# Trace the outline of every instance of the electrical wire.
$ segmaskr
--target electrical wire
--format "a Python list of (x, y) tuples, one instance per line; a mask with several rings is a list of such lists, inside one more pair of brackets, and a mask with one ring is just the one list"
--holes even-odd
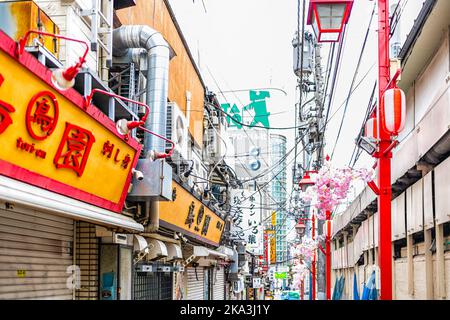
[[(212, 78), (220, 92), (224, 98), (227, 103), (229, 103), (228, 102), (215, 77), (212, 73), (209, 67), (207, 65), (207, 69)], [(249, 141), (254, 145), (252, 146), (257, 147), (253, 140), (250, 136), (245, 128), (243, 128), (244, 133), (246, 134), (249, 139)], [(250, 173), (244, 164), (242, 164), (242, 162), (238, 157), (238, 160), (241, 164), (250, 177), (251, 175)], [(211, 103), (208, 104), (212, 106), (220, 111), (224, 112), (225, 111), (221, 109), (223, 108), (218, 107)], [(265, 165), (269, 166), (265, 159), (263, 157), (263, 161), (267, 164)], [(238, 100), (242, 103), (235, 93), (234, 94)], [(286, 188), (282, 185), (286, 192), (287, 192)], [(268, 194), (268, 193), (264, 190), (265, 193)]]
[(357, 77), (359, 71), (366, 46), (372, 23), (375, 12), (376, 7), (376, 3), (374, 2), (372, 13), (369, 22), (363, 43), (359, 56), (357, 64), (352, 80), (348, 93), (345, 105), (339, 128), (331, 154), (331, 158), (332, 160), (338, 142), (340, 137), (341, 131), (345, 120), (346, 112), (347, 112), (351, 93)]

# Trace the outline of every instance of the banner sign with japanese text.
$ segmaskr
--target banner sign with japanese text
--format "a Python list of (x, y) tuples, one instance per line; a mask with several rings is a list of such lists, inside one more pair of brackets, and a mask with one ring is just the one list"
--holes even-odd
[(84, 107), (84, 98), (74, 90), (60, 91), (52, 84), (51, 71), (37, 61), (31, 54), (25, 52), (17, 59), (15, 55), (16, 43), (0, 30), (0, 97), (0, 174), (57, 193), (116, 212), (121, 212), (131, 180), (131, 171), (136, 165), (141, 148), (136, 140), (119, 135), (116, 130), (114, 122), (94, 106)]
[(225, 224), (224, 220), (206, 206), (178, 183), (172, 180), (173, 197), (174, 201), (163, 201), (159, 202), (159, 212), (160, 225), (170, 228), (188, 235), (198, 240), (215, 246), (219, 246), (221, 237), (224, 230)]
[(230, 230), (233, 236), (243, 240), (247, 243), (246, 249), (256, 255), (263, 255), (263, 228), (260, 223), (261, 219), (260, 205), (262, 202), (258, 193), (259, 192), (237, 189), (231, 190), (231, 203), (233, 215), (233, 228)]

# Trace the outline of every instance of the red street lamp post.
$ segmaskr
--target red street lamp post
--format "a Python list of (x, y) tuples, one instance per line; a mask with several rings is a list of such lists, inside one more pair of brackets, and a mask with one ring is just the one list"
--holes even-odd
[[(405, 102), (404, 95), (394, 86), (400, 71), (396, 73), (391, 81), (390, 74), (389, 39), (390, 34), (389, 15), (389, 0), (378, 0), (378, 57), (379, 73), (378, 86), (379, 90), (377, 120), (378, 152), (372, 147), (371, 154), (378, 159), (378, 187), (373, 181), (369, 185), (378, 196), (379, 222), (379, 256), (381, 300), (392, 300), (392, 259), (391, 236), (391, 198), (392, 194), (391, 181), (391, 167), (392, 149), (399, 143), (391, 141), (391, 137), (397, 135), (404, 125)], [(348, 0), (311, 0), (308, 15), (308, 24), (312, 25), (319, 42), (339, 42), (344, 25), (348, 21), (353, 1)], [(331, 257), (327, 256), (327, 299), (331, 298), (329, 288), (330, 284), (328, 270), (331, 266)], [(327, 253), (329, 244), (328, 237), (330, 233), (329, 223), (330, 213), (327, 211)], [(394, 88), (394, 91), (385, 92)]]
[[(314, 250), (312, 262), (311, 266), (312, 280), (310, 291), (312, 301), (313, 300), (315, 300), (316, 296), (316, 253)], [(310, 218), (300, 218), (298, 224), (294, 227), (298, 230), (303, 229), (303, 233), (304, 232), (305, 226), (304, 222), (307, 221), (311, 221), (311, 236), (312, 240), (315, 240), (315, 215), (314, 215)], [(303, 279), (302, 281), (302, 291), (303, 289)]]
[[(316, 252), (314, 252), (313, 257), (311, 268), (312, 278), (311, 288), (310, 289), (311, 299), (314, 300), (316, 299)], [(311, 178), (310, 175), (312, 173), (317, 173), (317, 171), (306, 171), (303, 177), (299, 183), (300, 188), (304, 191), (310, 186), (314, 185), (314, 183)], [(311, 220), (312, 226), (312, 233), (311, 235), (313, 240), (315, 240), (315, 216), (313, 215), (311, 219), (306, 218), (304, 219), (300, 219), (299, 223), (303, 220)]]

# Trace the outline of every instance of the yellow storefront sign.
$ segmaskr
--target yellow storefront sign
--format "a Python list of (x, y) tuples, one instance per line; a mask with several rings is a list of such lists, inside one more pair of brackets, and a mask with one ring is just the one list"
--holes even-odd
[(14, 54), (15, 43), (0, 30), (0, 116), (0, 174), (55, 192), (117, 212), (121, 211), (131, 179), (131, 169), (135, 166), (141, 147), (134, 139), (126, 140), (116, 132), (114, 122), (92, 105), (84, 110), (83, 97), (71, 89), (64, 92), (56, 89), (51, 83), (51, 72), (25, 52), (18, 60)]
[(273, 230), (267, 230), (268, 236), (269, 234), (270, 248), (270, 264), (272, 264), (276, 263), (276, 238), (275, 231)]
[(187, 234), (197, 239), (218, 247), (221, 236), (225, 226), (224, 221), (215, 213), (181, 186), (178, 182), (172, 181), (173, 192), (175, 196), (173, 202), (159, 202), (159, 206), (160, 224), (162, 225)]

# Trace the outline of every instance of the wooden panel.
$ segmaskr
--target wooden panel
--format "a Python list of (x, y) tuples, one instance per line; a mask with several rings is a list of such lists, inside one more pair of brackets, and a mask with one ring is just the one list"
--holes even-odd
[(170, 62), (169, 71), (169, 100), (177, 103), (186, 115), (186, 90), (192, 93), (189, 131), (194, 138), (194, 140), (198, 146), (202, 146), (203, 142), (203, 124), (204, 90), (203, 86), (185, 47), (166, 6), (163, 0), (156, 0), (154, 1), (138, 1), (136, 6), (116, 11), (118, 16), (123, 25), (138, 24), (148, 25), (161, 33), (175, 51), (176, 55)]
[(429, 229), (434, 227), (433, 206), (432, 182), (432, 171), (431, 171), (426, 175), (424, 176), (423, 181), (423, 195), (424, 217), (424, 225), (425, 229)]
[(435, 189), (436, 221), (437, 224), (441, 224), (450, 221), (450, 182), (450, 157), (447, 159), (434, 169), (435, 175)]

